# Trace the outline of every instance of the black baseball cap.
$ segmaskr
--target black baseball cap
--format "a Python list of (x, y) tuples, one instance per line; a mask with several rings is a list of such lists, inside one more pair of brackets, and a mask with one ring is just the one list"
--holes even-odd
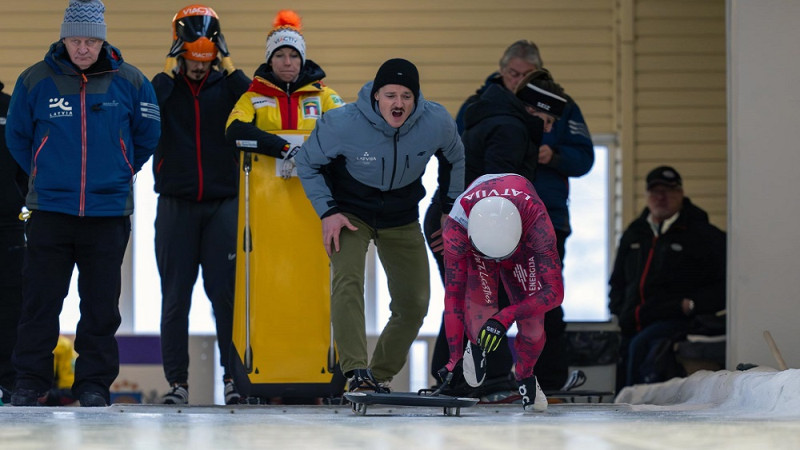
[(673, 168), (669, 166), (659, 166), (651, 171), (647, 176), (646, 181), (648, 190), (658, 185), (662, 185), (670, 187), (678, 187), (682, 186), (682, 179), (679, 173)]

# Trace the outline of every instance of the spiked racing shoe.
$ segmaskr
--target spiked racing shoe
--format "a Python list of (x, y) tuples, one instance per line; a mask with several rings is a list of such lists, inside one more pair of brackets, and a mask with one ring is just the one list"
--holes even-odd
[(543, 412), (547, 410), (548, 402), (546, 397), (538, 383), (537, 378), (534, 376), (518, 381), (519, 389), (519, 393), (522, 399), (522, 403), (523, 409), (527, 412)]

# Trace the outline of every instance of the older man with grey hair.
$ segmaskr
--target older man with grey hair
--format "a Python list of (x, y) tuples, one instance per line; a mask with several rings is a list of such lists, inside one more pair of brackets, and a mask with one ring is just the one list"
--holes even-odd
[(18, 78), (11, 100), (6, 131), (7, 145), (13, 157), (31, 177), (26, 203), (28, 208), (26, 263), (23, 269), (23, 303), (13, 361), (17, 376), (11, 403), (16, 406), (36, 406), (53, 383), (53, 353), (59, 334), (59, 317), (74, 268), (79, 270), (78, 287), (81, 317), (76, 329), (75, 348), (79, 355), (76, 361), (73, 392), (83, 406), (104, 406), (109, 404), (109, 388), (119, 372), (119, 357), (115, 334), (121, 322), (118, 304), (121, 291), (121, 267), (130, 234), (134, 176), (152, 155), (160, 136), (160, 113), (152, 85), (138, 69), (124, 62), (120, 51), (106, 42), (105, 8), (101, 0), (71, 0), (65, 12), (59, 41), (52, 44), (44, 59), (25, 70)]

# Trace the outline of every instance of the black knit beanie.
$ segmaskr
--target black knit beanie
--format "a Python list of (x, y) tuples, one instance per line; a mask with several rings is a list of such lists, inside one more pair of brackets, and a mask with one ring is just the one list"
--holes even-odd
[(375, 77), (370, 98), (374, 100), (375, 93), (382, 87), (391, 84), (395, 84), (404, 86), (411, 90), (415, 98), (415, 102), (418, 100), (420, 87), (418, 70), (414, 64), (404, 59), (397, 58), (388, 60), (382, 64)]

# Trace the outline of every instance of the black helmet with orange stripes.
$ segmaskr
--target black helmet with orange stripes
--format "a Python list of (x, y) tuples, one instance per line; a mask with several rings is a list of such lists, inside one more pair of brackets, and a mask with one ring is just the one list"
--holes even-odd
[(212, 8), (198, 4), (193, 4), (180, 9), (172, 19), (173, 40), (179, 39), (183, 41), (183, 48), (185, 52), (180, 55), (186, 59), (198, 61), (214, 61), (217, 56), (217, 49), (215, 42), (220, 34), (220, 27), (218, 15)]

